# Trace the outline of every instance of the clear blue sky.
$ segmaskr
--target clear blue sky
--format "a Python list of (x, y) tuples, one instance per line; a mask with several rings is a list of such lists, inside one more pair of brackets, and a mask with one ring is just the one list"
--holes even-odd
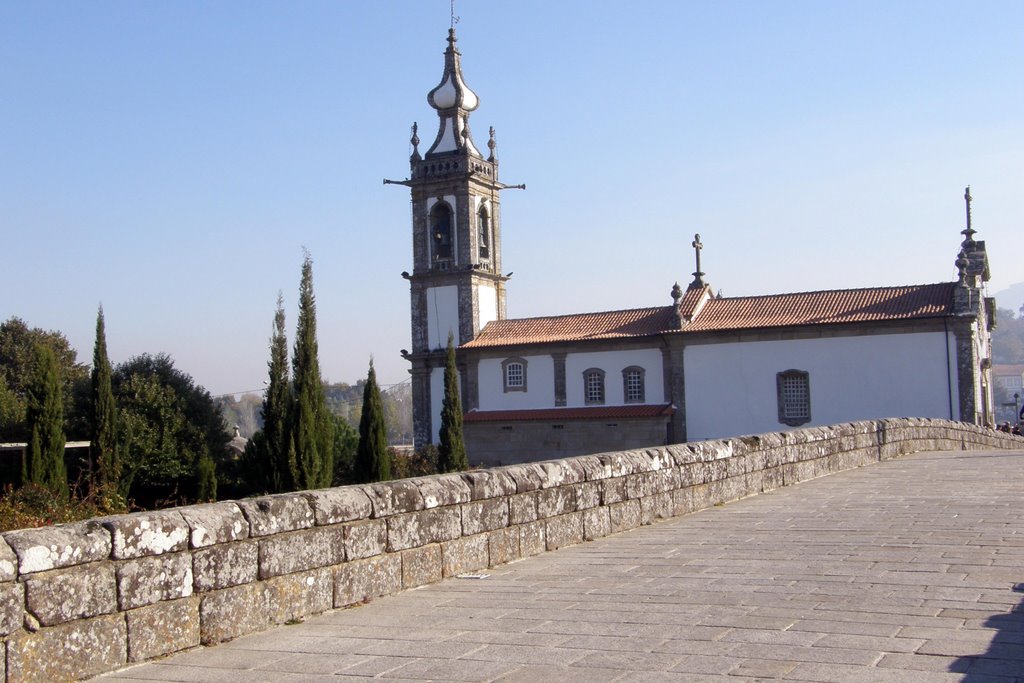
[[(963, 187), (973, 185), (975, 226), (989, 247), (993, 293), (1024, 279), (1021, 242), (1024, 186), (1024, 2), (997, 2), (599, 2), (591, 0), (491, 2), (458, 2), (458, 32), (465, 77), (482, 101), (470, 123), (480, 144), (495, 125), (503, 181), (530, 187), (503, 195), (504, 266), (513, 272), (507, 310), (514, 317), (668, 304), (671, 284), (691, 278), (693, 233), (702, 234), (707, 279), (727, 295), (950, 281), (964, 219)], [(104, 304), (111, 357), (116, 363), (142, 352), (165, 352), (214, 394), (261, 388), (277, 292), (284, 291), (291, 343), (303, 246), (314, 256), (321, 360), (326, 379), (353, 382), (365, 375), (371, 353), (384, 384), (408, 377), (398, 350), (409, 347), (409, 286), (399, 273), (412, 268), (408, 190), (380, 182), (408, 176), (409, 127), (418, 120), (423, 139), (432, 139), (437, 121), (424, 96), (440, 80), (449, 16), (448, 0), (348, 2), (40, 2), (0, 3), (0, 320), (16, 314), (35, 326), (62, 330), (88, 363), (98, 303)]]

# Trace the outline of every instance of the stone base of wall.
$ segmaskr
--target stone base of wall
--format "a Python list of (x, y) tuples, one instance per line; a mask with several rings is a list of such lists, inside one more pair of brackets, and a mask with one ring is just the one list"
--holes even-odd
[(608, 450), (628, 450), (666, 444), (670, 417), (661, 417), (596, 420), (525, 421), (470, 423), (464, 424), (464, 437), (471, 465), (477, 467), (491, 467), (577, 456)]
[(301, 492), (98, 519), (55, 527), (7, 532), (0, 541), (0, 679), (8, 681), (52, 681), (82, 678), (203, 644), (209, 645), (318, 613), (597, 538), (805, 480), (918, 451), (974, 449), (1024, 449), (1024, 439), (971, 425), (938, 420), (901, 419), (874, 421), (592, 455), (369, 485)]

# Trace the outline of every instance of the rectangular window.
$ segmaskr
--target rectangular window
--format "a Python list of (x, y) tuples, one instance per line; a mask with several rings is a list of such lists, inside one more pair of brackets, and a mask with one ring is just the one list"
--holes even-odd
[(604, 404), (605, 400), (604, 371), (597, 369), (591, 369), (584, 372), (585, 405)]
[(811, 412), (809, 382), (809, 373), (801, 370), (788, 370), (777, 374), (778, 418), (780, 423), (792, 426), (803, 425), (811, 420)]
[(521, 364), (517, 363), (512, 363), (507, 366), (507, 386), (510, 388), (519, 388), (523, 386), (523, 368)]
[(623, 370), (623, 375), (624, 397), (626, 403), (643, 403), (645, 400), (644, 369), (637, 366), (632, 366)]
[(502, 363), (502, 371), (504, 392), (523, 392), (527, 391), (527, 361), (522, 358), (507, 358)]

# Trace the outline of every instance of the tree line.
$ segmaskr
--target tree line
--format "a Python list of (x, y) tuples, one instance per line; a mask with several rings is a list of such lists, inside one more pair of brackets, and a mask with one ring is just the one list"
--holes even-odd
[[(295, 342), (289, 354), (282, 297), (279, 293), (270, 341), (267, 384), (260, 409), (262, 428), (255, 432), (240, 455), (227, 449), (230, 439), (219, 404), (164, 354), (141, 354), (115, 366), (108, 360), (104, 311), (99, 307), (91, 369), (77, 362), (77, 354), (61, 333), (32, 328), (15, 316), (0, 325), (0, 442), (26, 442), (19, 463), (8, 457), (0, 475), (11, 484), (48, 492), (56, 501), (89, 498), (100, 512), (117, 512), (133, 507), (141, 508), (366, 482), (466, 468), (453, 343), (449, 338), (440, 446), (407, 457), (389, 450), (386, 411), (371, 358), (366, 381), (361, 381), (362, 397), (357, 430), (342, 416), (331, 411), (319, 364), (312, 259), (306, 252), (302, 266)], [(65, 450), (66, 435), (74, 441), (89, 441), (88, 449)]]

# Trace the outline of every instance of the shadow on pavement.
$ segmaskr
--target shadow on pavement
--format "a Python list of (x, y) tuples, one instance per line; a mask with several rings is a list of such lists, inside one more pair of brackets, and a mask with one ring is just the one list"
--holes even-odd
[[(995, 634), (986, 652), (975, 655), (967, 655), (957, 658), (948, 670), (956, 672), (967, 671), (961, 681), (968, 683), (993, 683), (999, 680), (1013, 681), (1024, 680), (1024, 598), (1010, 612), (994, 615), (985, 620), (984, 627), (995, 629)], [(1024, 582), (1013, 587), (1015, 592), (1024, 593)]]

